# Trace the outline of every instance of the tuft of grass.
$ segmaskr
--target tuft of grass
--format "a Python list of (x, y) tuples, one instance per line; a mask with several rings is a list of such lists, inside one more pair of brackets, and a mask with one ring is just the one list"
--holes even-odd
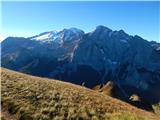
[(153, 105), (154, 110), (156, 114), (160, 117), (160, 103)]
[(27, 111), (23, 112), (24, 113), (20, 114), (19, 120), (34, 120), (33, 114), (30, 112), (25, 112)]

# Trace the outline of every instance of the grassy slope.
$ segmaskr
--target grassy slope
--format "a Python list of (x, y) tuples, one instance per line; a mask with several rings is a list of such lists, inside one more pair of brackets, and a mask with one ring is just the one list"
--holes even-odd
[(159, 118), (153, 114), (148, 112), (143, 111), (132, 106), (128, 104), (112, 98), (108, 96), (104, 95), (92, 90), (76, 85), (59, 81), (47, 79), (48, 78), (43, 78), (35, 77), (20, 73), (11, 71), (6, 69), (2, 69), (1, 71), (2, 97), (2, 120), (10, 120), (8, 119), (16, 120), (67, 120), (65, 119), (72, 120), (158, 120)]
[(159, 104), (153, 105), (153, 107), (155, 111), (155, 112), (160, 118), (160, 102)]

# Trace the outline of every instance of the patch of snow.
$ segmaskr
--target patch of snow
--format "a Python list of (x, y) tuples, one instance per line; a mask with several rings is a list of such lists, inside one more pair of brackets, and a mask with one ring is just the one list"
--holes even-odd
[(46, 33), (48, 34), (41, 35), (37, 37), (31, 39), (36, 40), (41, 40), (48, 39), (51, 33)]
[(109, 59), (106, 60), (110, 63), (113, 62)]
[(117, 64), (117, 62), (116, 61), (112, 61), (112, 64)]
[(30, 50), (34, 49), (34, 47), (27, 47), (28, 50)]
[(31, 40), (34, 40), (42, 42), (50, 42), (55, 40), (57, 36), (56, 37), (57, 33), (56, 31), (52, 31), (50, 32), (42, 33), (32, 38)]
[(34, 40), (42, 42), (54, 42), (60, 44), (64, 43), (63, 42), (62, 38), (64, 37), (59, 33), (54, 31), (50, 32), (49, 32), (45, 34), (40, 35), (36, 37), (34, 37), (30, 40)]
[(63, 31), (64, 37), (64, 41), (70, 41), (74, 39), (76, 40), (79, 39), (84, 32), (82, 30), (75, 28), (69, 28), (71, 29), (66, 29)]
[(79, 29), (75, 28), (70, 28), (69, 30), (76, 34), (79, 33), (83, 32)]
[(54, 31), (42, 33), (38, 35), (31, 38), (31, 40), (34, 40), (39, 41), (43, 43), (48, 42), (53, 42), (57, 43), (61, 45), (66, 41), (77, 40), (81, 38), (82, 34), (83, 34), (85, 33), (81, 30), (76, 28), (71, 28), (69, 29), (65, 29), (59, 32)]
[(128, 43), (128, 41), (124, 39), (123, 40), (119, 40), (124, 43)]
[(52, 41), (56, 42), (57, 43), (62, 44), (63, 42), (63, 38), (62, 40), (63, 36), (64, 35), (59, 34), (55, 34), (52, 39)]
[(109, 37), (111, 37), (113, 33), (113, 31), (109, 32)]
[(73, 34), (71, 31), (67, 31), (65, 34), (64, 41), (69, 41), (73, 39), (72, 33)]
[(59, 60), (57, 61), (62, 61), (66, 59), (67, 59), (68, 56), (67, 55), (63, 55), (57, 59)]
[(112, 59), (107, 59), (110, 64), (114, 64), (114, 65), (119, 63), (115, 61), (110, 60)]
[(103, 55), (105, 53), (103, 49), (101, 48), (100, 50)]
[(157, 52), (158, 51), (160, 50), (160, 47), (156, 48)]
[(72, 53), (70, 55), (70, 59), (71, 57), (70, 61), (72, 62), (74, 55), (75, 50), (78, 48), (78, 44), (76, 44), (74, 48)]

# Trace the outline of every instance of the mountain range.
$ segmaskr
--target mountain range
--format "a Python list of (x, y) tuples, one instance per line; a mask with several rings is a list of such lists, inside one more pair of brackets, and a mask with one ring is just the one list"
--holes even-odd
[(145, 40), (137, 35), (133, 36), (126, 33), (122, 30), (114, 31), (104, 26), (101, 25), (96, 27), (96, 29), (91, 32), (86, 33), (82, 30), (76, 28), (64, 29), (58, 32), (54, 31), (45, 32), (38, 35), (26, 38), (20, 37), (9, 37), (4, 40), (1, 44), (1, 61), (2, 67), (25, 73), (42, 77), (46, 77), (51, 78), (58, 79), (63, 81), (85, 86), (89, 88), (93, 88), (98, 85), (103, 86), (109, 81), (113, 82), (114, 86), (118, 87), (118, 96), (114, 96), (123, 100), (128, 100), (131, 95), (136, 94), (152, 104), (159, 103), (160, 101), (160, 94), (159, 90), (160, 86), (160, 43)]

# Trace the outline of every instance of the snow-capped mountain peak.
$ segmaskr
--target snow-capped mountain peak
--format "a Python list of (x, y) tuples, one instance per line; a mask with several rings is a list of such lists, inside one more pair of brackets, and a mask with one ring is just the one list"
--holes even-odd
[(111, 29), (105, 26), (102, 25), (98, 25), (100, 26), (97, 26), (95, 30), (104, 30), (113, 31)]
[(71, 28), (67, 29), (63, 29), (63, 30), (58, 32), (56, 31), (45, 32), (38, 35), (34, 36), (29, 39), (38, 41), (42, 42), (46, 42), (44, 43), (49, 42), (54, 42), (60, 44), (65, 43), (63, 42), (74, 40), (78, 40), (83, 36), (84, 32), (82, 30), (75, 28)]
[(65, 41), (78, 40), (81, 38), (84, 33), (82, 30), (75, 28), (68, 28), (70, 29), (65, 29), (61, 31), (61, 33), (63, 36), (63, 40)]
[(55, 31), (51, 31), (49, 32), (45, 32), (38, 35), (34, 36), (29, 39), (33, 40), (42, 41), (42, 42), (51, 41), (52, 39), (50, 38), (52, 38), (59, 32)]

